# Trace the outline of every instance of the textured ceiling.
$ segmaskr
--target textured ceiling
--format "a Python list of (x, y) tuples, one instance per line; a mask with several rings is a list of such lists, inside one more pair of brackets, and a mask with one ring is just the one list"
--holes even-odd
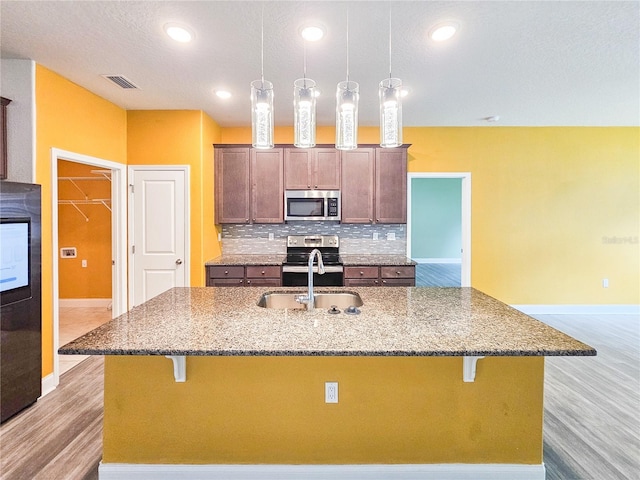
[[(264, 76), (274, 83), (276, 125), (292, 125), (292, 84), (303, 73), (303, 47), (297, 30), (307, 19), (324, 23), (328, 33), (322, 41), (307, 45), (307, 76), (315, 80), (323, 93), (318, 101), (318, 124), (333, 125), (336, 83), (346, 78), (347, 9), (349, 13), (350, 79), (361, 83), (360, 125), (378, 125), (377, 86), (389, 73), (388, 14), (391, 9), (393, 76), (401, 78), (410, 91), (403, 104), (405, 126), (469, 126), (486, 124), (483, 118), (499, 114), (497, 125), (576, 126), (640, 125), (640, 3), (636, 1), (563, 1), (433, 2), (429, 1), (281, 2), (264, 2)], [(260, 32), (261, 2), (177, 1), (0, 1), (0, 42), (2, 58), (29, 58), (125, 109), (202, 109), (222, 126), (245, 126), (250, 124), (249, 83), (260, 77)], [(195, 40), (187, 45), (177, 44), (164, 35), (163, 25), (171, 20), (187, 24), (196, 32)], [(455, 20), (461, 26), (453, 40), (439, 44), (427, 39), (428, 29), (442, 20)], [(102, 78), (102, 74), (122, 74), (139, 86), (140, 90), (123, 90)], [(230, 90), (234, 96), (225, 102), (212, 94), (217, 87)]]

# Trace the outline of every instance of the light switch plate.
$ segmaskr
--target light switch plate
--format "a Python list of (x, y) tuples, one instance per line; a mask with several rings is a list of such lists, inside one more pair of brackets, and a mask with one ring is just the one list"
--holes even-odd
[(396, 240), (396, 237), (395, 232), (388, 232), (386, 235), (387, 240)]

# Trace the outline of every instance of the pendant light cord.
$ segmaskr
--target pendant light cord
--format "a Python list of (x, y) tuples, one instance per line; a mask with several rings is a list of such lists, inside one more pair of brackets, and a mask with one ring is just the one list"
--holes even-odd
[(261, 17), (261, 79), (262, 87), (264, 90), (264, 2), (262, 2)]
[(392, 60), (391, 49), (391, 2), (389, 2), (389, 76), (390, 80), (392, 77), (391, 58)]
[(346, 52), (347, 54), (346, 71), (347, 91), (349, 88), (348, 84), (349, 82), (349, 9), (347, 5), (346, 19), (347, 21), (346, 36), (347, 44)]

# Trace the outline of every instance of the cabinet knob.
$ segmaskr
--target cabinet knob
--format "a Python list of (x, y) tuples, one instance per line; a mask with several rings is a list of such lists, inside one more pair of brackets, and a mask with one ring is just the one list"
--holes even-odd
[(374, 284), (378, 284), (380, 282), (378, 280), (374, 280)]
[(373, 221), (372, 218), (369, 218), (369, 222), (372, 222)]
[(311, 188), (311, 186), (312, 185), (308, 184), (307, 188)]
[(244, 222), (247, 222), (248, 224), (249, 220), (248, 218), (244, 220), (246, 221)]
[(262, 275), (265, 275), (265, 271), (263, 269), (261, 272)]
[(396, 275), (400, 275), (402, 273), (400, 271), (396, 271)]
[(244, 281), (243, 279), (240, 279), (239, 282), (240, 283), (242, 284)]
[(382, 283), (385, 284), (387, 283), (386, 280), (382, 280)]
[(256, 218), (253, 218), (253, 222), (256, 222)]
[(228, 270), (225, 270), (224, 273), (226, 275), (230, 274), (229, 273)]
[(314, 185), (314, 188), (318, 188), (318, 185)]
[(251, 280), (247, 280), (247, 284), (250, 284), (251, 282)]
[(360, 275), (363, 276), (364, 272), (362, 271), (360, 271)]

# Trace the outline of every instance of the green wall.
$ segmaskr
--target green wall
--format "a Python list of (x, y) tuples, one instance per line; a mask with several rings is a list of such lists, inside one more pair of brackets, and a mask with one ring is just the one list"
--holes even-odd
[(458, 178), (412, 178), (411, 185), (411, 258), (461, 258), (461, 196), (462, 180)]

